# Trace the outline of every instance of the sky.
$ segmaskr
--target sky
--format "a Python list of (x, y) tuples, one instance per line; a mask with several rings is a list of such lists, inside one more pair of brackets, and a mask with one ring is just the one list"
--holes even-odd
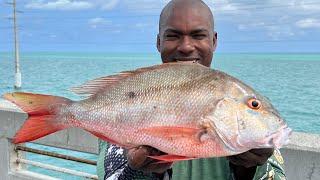
[[(106, 52), (153, 53), (157, 52), (156, 45), (156, 36), (158, 32), (158, 21), (161, 10), (169, 0), (17, 0), (17, 9), (18, 37), (20, 44), (19, 48), (21, 52)], [(209, 6), (213, 12), (215, 17), (216, 30), (218, 34), (218, 47), (216, 53), (267, 53), (271, 52), (282, 53), (320, 53), (320, 0), (262, 0), (258, 1), (248, 0), (204, 0)], [(11, 0), (0, 0), (0, 52), (12, 52), (14, 49), (13, 20)]]

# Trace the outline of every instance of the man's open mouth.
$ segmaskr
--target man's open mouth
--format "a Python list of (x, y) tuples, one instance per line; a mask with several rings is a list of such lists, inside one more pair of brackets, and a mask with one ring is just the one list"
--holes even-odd
[(180, 58), (174, 58), (174, 60), (178, 62), (179, 61), (199, 61), (200, 59), (201, 58), (189, 57), (182, 57)]

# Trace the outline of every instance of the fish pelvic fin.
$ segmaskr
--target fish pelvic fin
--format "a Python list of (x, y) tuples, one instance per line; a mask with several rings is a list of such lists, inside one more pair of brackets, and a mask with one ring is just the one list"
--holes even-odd
[(73, 102), (66, 98), (54, 96), (38, 94), (27, 93), (19, 92), (13, 93), (8, 93), (3, 96), (6, 100), (8, 100), (12, 102), (18, 106), (23, 110), (28, 113), (28, 118), (17, 133), (15, 135), (12, 142), (16, 144), (31, 141), (40, 138), (55, 132), (70, 127), (66, 123), (62, 123), (62, 122), (58, 117), (62, 118), (56, 114), (60, 108)]
[(163, 163), (174, 162), (188, 160), (197, 159), (193, 157), (182, 156), (176, 155), (172, 155), (168, 154), (168, 155), (150, 156), (148, 156), (149, 158), (154, 159), (160, 161), (156, 163)]

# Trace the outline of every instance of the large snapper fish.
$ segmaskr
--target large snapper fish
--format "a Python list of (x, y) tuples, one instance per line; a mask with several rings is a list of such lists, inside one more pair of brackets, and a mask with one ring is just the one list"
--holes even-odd
[(172, 161), (201, 158), (226, 156), (238, 154), (254, 148), (279, 148), (288, 141), (291, 130), (268, 100), (247, 85), (225, 73), (194, 63), (179, 62), (152, 66), (131, 71), (122, 72), (118, 74), (93, 80), (81, 86), (72, 89), (75, 93), (89, 97), (80, 101), (73, 101), (66, 98), (53, 96), (18, 92), (5, 94), (4, 98), (16, 104), (29, 114), (29, 117), (13, 139), (13, 143), (20, 143), (34, 140), (63, 129), (74, 127), (81, 128), (108, 142), (113, 143), (125, 148), (129, 148), (146, 145), (156, 148), (168, 154), (152, 158), (164, 161)]

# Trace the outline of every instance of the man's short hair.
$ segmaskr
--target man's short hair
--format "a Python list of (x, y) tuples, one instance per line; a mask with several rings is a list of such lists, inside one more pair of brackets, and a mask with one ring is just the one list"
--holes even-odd
[(162, 25), (166, 19), (168, 15), (168, 13), (167, 13), (174, 4), (174, 3), (178, 3), (176, 2), (187, 4), (187, 2), (188, 1), (190, 2), (188, 4), (193, 3), (199, 3), (209, 12), (210, 20), (211, 18), (212, 28), (213, 32), (214, 30), (214, 19), (213, 14), (211, 10), (208, 5), (201, 0), (175, 0), (171, 0), (162, 10), (160, 15), (159, 22), (159, 33)]

